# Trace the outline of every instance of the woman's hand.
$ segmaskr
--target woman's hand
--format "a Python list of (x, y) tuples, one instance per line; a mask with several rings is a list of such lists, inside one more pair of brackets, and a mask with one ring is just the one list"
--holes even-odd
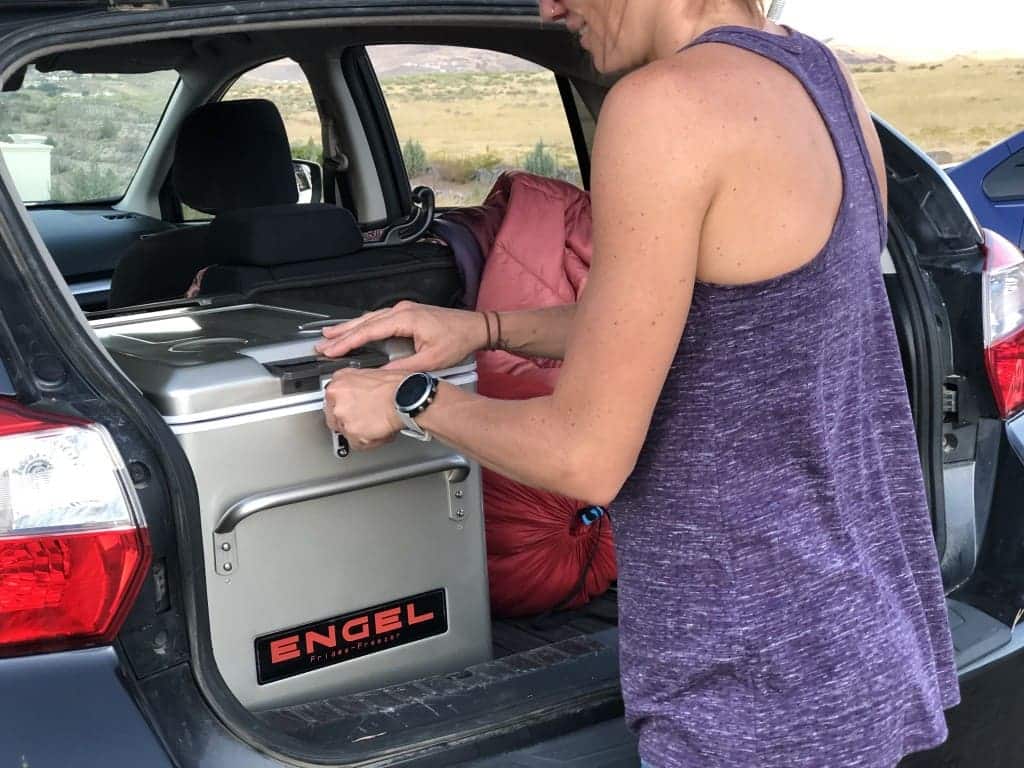
[(334, 374), (331, 382), (325, 389), (325, 418), (329, 428), (345, 436), (353, 450), (370, 450), (389, 442), (404, 426), (395, 409), (394, 402), (395, 392), (406, 374), (394, 371), (351, 369), (342, 369)]
[(416, 352), (408, 357), (384, 365), (383, 370), (428, 371), (453, 367), (473, 353), (487, 346), (487, 327), (485, 318), (481, 313), (440, 308), (403, 301), (394, 307), (368, 313), (354, 320), (324, 329), (325, 340), (316, 345), (316, 353), (329, 357), (342, 357), (353, 350), (370, 342), (398, 337), (411, 338)]

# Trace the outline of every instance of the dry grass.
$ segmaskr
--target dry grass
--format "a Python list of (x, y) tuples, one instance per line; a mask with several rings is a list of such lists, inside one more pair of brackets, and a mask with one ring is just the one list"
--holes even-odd
[(521, 165), (526, 154), (541, 140), (554, 150), (562, 164), (574, 164), (572, 140), (554, 79), (548, 72), (532, 73), (462, 74), (402, 77), (385, 80), (382, 85), (398, 135), (404, 140), (414, 139), (422, 144), (429, 156), (459, 157), (467, 155), (490, 154), (498, 156), (505, 165)]
[[(401, 141), (412, 139), (421, 143), (431, 161), (456, 167), (457, 177), (466, 178), (461, 160), (474, 156), (496, 156), (502, 165), (518, 166), (539, 140), (555, 153), (561, 165), (574, 165), (572, 143), (553, 78), (547, 72), (510, 72), (506, 73), (460, 73), (395, 77), (381, 82)], [(939, 64), (867, 66), (855, 71), (855, 78), (871, 108), (927, 151), (947, 162), (962, 160), (1024, 128), (1024, 60), (987, 61), (958, 58)], [(295, 143), (320, 138), (319, 120), (306, 84), (246, 82), (243, 78), (231, 93), (235, 97), (261, 96), (275, 101), (285, 116), (290, 139)]]
[(893, 71), (855, 71), (856, 81), (870, 107), (919, 146), (946, 162), (963, 160), (1024, 129), (1024, 60), (985, 61), (957, 58), (939, 64), (897, 65)]

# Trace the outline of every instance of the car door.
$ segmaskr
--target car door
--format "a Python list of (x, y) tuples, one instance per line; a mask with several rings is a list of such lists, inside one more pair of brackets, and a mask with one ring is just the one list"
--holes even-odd
[(1024, 130), (967, 161), (951, 169), (949, 175), (960, 190), (983, 227), (996, 231), (1019, 246), (1024, 246)]

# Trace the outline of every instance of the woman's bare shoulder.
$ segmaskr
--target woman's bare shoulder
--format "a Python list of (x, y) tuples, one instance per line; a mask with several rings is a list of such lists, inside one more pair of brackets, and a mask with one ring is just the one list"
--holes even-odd
[(716, 44), (706, 44), (682, 51), (674, 56), (652, 62), (625, 75), (612, 87), (601, 110), (602, 116), (625, 115), (634, 126), (647, 117), (657, 127), (671, 133), (678, 141), (707, 147), (709, 140), (718, 147), (746, 139), (745, 130), (750, 130), (752, 121), (737, 119), (748, 113), (753, 116), (757, 111), (761, 85), (774, 74), (770, 63), (733, 47)]

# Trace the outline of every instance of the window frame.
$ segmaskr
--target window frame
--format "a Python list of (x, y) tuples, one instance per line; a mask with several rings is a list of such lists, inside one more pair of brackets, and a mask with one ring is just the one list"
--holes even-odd
[[(580, 105), (586, 106), (569, 78), (544, 64), (527, 57), (487, 46), (459, 43), (442, 43), (449, 47), (494, 52), (534, 64), (553, 78), (562, 106), (563, 115), (566, 119), (583, 188), (589, 191), (590, 177), (590, 147), (579, 113)], [(392, 186), (391, 195), (397, 191), (405, 206), (402, 210), (408, 212), (409, 196), (411, 184), (401, 153), (400, 137), (396, 133), (390, 111), (368, 52), (367, 47), (396, 44), (388, 41), (376, 41), (370, 46), (360, 46), (365, 60), (366, 69), (361, 76), (371, 78), (379, 101), (374, 105), (379, 112), (373, 115), (375, 122), (386, 126), (389, 149), (391, 156), (388, 161), (392, 166), (397, 161), (399, 173), (392, 167), (387, 178), (380, 178), (382, 189)], [(374, 132), (362, 112), (360, 118), (366, 137), (371, 138)], [(374, 159), (380, 169), (380, 161), (375, 154)], [(425, 43), (410, 43), (417, 45), (428, 45)]]
[(355, 106), (358, 119), (369, 147), (382, 194), (387, 217), (382, 221), (361, 222), (365, 227), (384, 226), (394, 223), (408, 215), (411, 210), (411, 184), (402, 158), (400, 145), (390, 112), (377, 75), (365, 45), (349, 47), (342, 53), (339, 64)]

